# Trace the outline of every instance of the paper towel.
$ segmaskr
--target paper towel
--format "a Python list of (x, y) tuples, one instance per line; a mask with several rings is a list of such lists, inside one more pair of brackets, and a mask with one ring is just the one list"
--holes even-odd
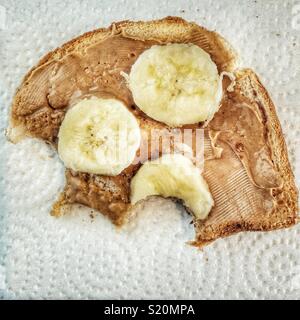
[[(300, 298), (300, 227), (267, 233), (243, 233), (217, 241), (202, 251), (189, 246), (185, 242), (194, 238), (193, 226), (189, 224), (190, 218), (183, 209), (167, 200), (161, 200), (157, 203), (150, 202), (134, 221), (122, 230), (118, 230), (102, 215), (91, 220), (89, 209), (78, 206), (69, 215), (57, 220), (49, 215), (51, 205), (64, 184), (63, 168), (56, 155), (48, 146), (36, 140), (27, 140), (17, 145), (9, 144), (1, 133), (1, 147), (0, 280), (0, 295), (5, 298), (172, 298), (192, 299), (257, 298)], [(298, 185), (300, 181), (299, 154), (300, 125), (299, 58), (300, 3), (296, 1), (218, 1), (214, 0), (198, 1), (163, 0), (158, 2), (153, 0), (141, 1), (74, 1), (32, 1), (0, 0), (0, 123), (2, 132), (7, 125), (8, 111), (13, 95), (23, 76), (45, 53), (75, 36), (89, 30), (108, 25), (112, 22), (126, 19), (147, 20), (172, 15), (180, 16), (221, 33), (240, 53), (241, 65), (251, 67), (259, 74), (274, 100), (283, 127)]]

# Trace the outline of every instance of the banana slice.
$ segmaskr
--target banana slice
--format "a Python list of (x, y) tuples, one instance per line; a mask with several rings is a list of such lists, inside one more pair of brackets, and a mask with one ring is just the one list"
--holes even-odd
[(205, 181), (201, 175), (200, 170), (195, 166), (193, 164), (191, 160), (184, 156), (179, 154), (166, 154), (156, 160), (145, 162), (131, 181), (131, 203), (135, 204), (139, 201), (153, 195), (157, 195), (165, 197), (175, 197), (183, 200), (184, 204), (191, 210), (197, 219), (202, 219), (206, 218), (214, 203), (212, 196)]
[(58, 151), (59, 155), (66, 167), (70, 168), (76, 171), (98, 174), (109, 175), (117, 175), (124, 169), (130, 165), (134, 159), (137, 149), (139, 148), (141, 137), (139, 126), (135, 117), (131, 114), (123, 103), (114, 99), (105, 99), (93, 97), (93, 98), (82, 100), (67, 112), (59, 130), (58, 139)]
[(212, 119), (214, 113), (218, 110), (222, 94), (222, 80), (218, 73), (217, 67), (211, 59), (209, 54), (196, 45), (190, 44), (170, 44), (161, 46), (156, 45), (143, 52), (132, 67), (128, 78), (129, 86), (136, 104), (140, 109), (150, 117), (154, 119), (165, 123), (170, 126), (180, 126), (186, 124), (191, 124)]

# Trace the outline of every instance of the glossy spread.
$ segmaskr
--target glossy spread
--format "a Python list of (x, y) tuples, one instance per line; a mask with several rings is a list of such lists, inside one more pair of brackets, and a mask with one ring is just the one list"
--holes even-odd
[[(220, 109), (213, 119), (205, 128), (205, 157), (204, 176), (208, 183), (216, 204), (204, 224), (207, 228), (215, 222), (222, 223), (253, 219), (253, 212), (265, 212), (265, 219), (280, 204), (274, 192), (278, 195), (282, 182), (274, 167), (267, 141), (269, 137), (264, 125), (268, 120), (259, 101), (252, 101), (240, 93), (241, 86), (247, 84), (250, 90), (255, 90), (251, 85), (251, 79), (242, 73), (237, 75), (236, 83), (233, 93), (225, 90), (230, 84), (228, 77), (223, 80), (223, 98)], [(170, 130), (167, 126), (144, 115), (135, 105), (122, 73), (129, 73), (131, 66), (142, 52), (158, 42), (152, 41), (142, 41), (112, 33), (103, 40), (91, 45), (81, 52), (73, 52), (60, 59), (48, 61), (33, 72), (27, 80), (28, 84), (23, 86), (16, 96), (21, 98), (12, 110), (12, 122), (15, 127), (25, 126), (28, 134), (49, 141), (56, 146), (58, 131), (67, 109), (83, 97), (94, 96), (105, 96), (114, 97), (122, 101), (137, 118), (142, 132), (141, 146), (149, 143), (149, 133), (154, 128)], [(123, 224), (128, 217), (130, 205), (130, 180), (140, 166), (140, 162), (131, 165), (116, 177), (102, 176), (77, 172), (67, 169), (66, 174), (67, 182), (64, 194), (58, 205), (54, 207), (54, 214), (59, 214), (59, 204), (78, 202), (99, 210), (110, 217), (117, 224)], [(212, 55), (220, 73), (227, 70), (217, 56)], [(188, 40), (206, 49), (204, 42), (196, 36)], [(179, 130), (186, 128), (203, 128), (203, 123), (183, 127)], [(156, 150), (158, 155), (164, 150)]]

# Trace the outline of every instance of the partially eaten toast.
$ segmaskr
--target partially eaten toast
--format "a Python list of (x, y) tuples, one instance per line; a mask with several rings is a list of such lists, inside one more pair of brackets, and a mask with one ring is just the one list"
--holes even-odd
[[(135, 155), (124, 169), (111, 175), (82, 171), (72, 167), (66, 168), (66, 186), (58, 201), (53, 206), (52, 214), (58, 216), (62, 214), (64, 207), (74, 203), (79, 203), (98, 210), (109, 217), (114, 224), (121, 225), (133, 217), (134, 207), (131, 195), (132, 181), (143, 166), (153, 155), (149, 153), (141, 155), (141, 147), (150, 143), (151, 132), (156, 129), (167, 134), (175, 130), (179, 134), (188, 129), (195, 136), (197, 129), (202, 130), (203, 157), (202, 174), (214, 200), (204, 216), (201, 210), (199, 216), (185, 203), (187, 210), (193, 217), (196, 233), (196, 238), (193, 244), (200, 247), (217, 239), (241, 231), (267, 231), (292, 226), (297, 222), (297, 201), (298, 195), (288, 157), (285, 143), (275, 108), (266, 90), (260, 82), (256, 74), (251, 69), (236, 69), (237, 56), (232, 47), (219, 35), (193, 23), (189, 23), (179, 18), (168, 17), (161, 20), (146, 22), (132, 22), (128, 21), (112, 24), (108, 29), (99, 29), (85, 34), (67, 43), (45, 56), (25, 77), (15, 96), (12, 106), (8, 136), (14, 142), (25, 137), (35, 137), (50, 143), (57, 149), (61, 127), (73, 105), (81, 101), (93, 97), (119, 100), (135, 118), (140, 129), (139, 146)], [(169, 44), (185, 44), (197, 46), (207, 53), (215, 64), (218, 72), (222, 77), (222, 95), (216, 112), (206, 121), (174, 125), (155, 119), (151, 115), (151, 108), (144, 112), (136, 103), (126, 77), (141, 54), (155, 46), (164, 46)], [(154, 159), (166, 154), (165, 146), (160, 145), (154, 151)], [(169, 196), (175, 200), (183, 193), (148, 193), (152, 195)], [(161, 191), (166, 187), (163, 175), (159, 180)], [(192, 154), (197, 147), (194, 142), (191, 146)], [(171, 145), (172, 152), (177, 146)]]

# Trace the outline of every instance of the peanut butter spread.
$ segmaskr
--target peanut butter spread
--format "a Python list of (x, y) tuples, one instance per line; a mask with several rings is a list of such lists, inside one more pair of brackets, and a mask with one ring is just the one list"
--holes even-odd
[[(278, 166), (274, 161), (270, 143), (272, 136), (266, 124), (270, 122), (270, 113), (265, 110), (265, 100), (267, 96), (258, 94), (260, 88), (255, 76), (250, 70), (236, 72), (236, 83), (232, 93), (226, 90), (231, 81), (225, 76), (223, 80), (223, 97), (220, 108), (213, 120), (205, 126), (201, 123), (180, 128), (179, 130), (186, 128), (205, 128), (204, 147), (205, 160), (203, 173), (216, 204), (205, 221), (195, 221), (196, 229), (204, 234), (208, 242), (218, 230), (230, 228), (242, 229), (245, 225), (257, 229), (265, 229), (257, 223), (258, 215), (268, 226), (268, 220), (276, 224), (276, 217), (272, 220), (272, 215), (276, 215), (280, 206), (286, 214), (286, 224), (291, 224), (294, 217), (288, 208), (289, 202), (284, 200), (288, 195), (283, 191), (284, 177), (279, 173)], [(164, 41), (152, 40), (140, 40), (112, 30), (100, 40), (78, 50), (50, 60), (42, 64), (30, 74), (16, 96), (12, 111), (11, 120), (14, 127), (24, 127), (27, 135), (43, 139), (56, 146), (59, 127), (68, 108), (83, 97), (108, 95), (122, 100), (138, 120), (142, 133), (142, 145), (149, 143), (150, 131), (154, 128), (170, 130), (167, 125), (158, 122), (144, 115), (134, 103), (131, 93), (122, 74), (130, 72), (131, 67), (141, 53), (155, 44), (169, 43), (168, 38)], [(80, 203), (96, 209), (109, 216), (115, 224), (121, 225), (128, 219), (130, 210), (130, 180), (142, 164), (138, 162), (129, 166), (120, 175), (113, 177), (90, 174), (66, 170), (66, 186), (59, 202), (54, 206), (53, 213), (58, 215), (61, 204)], [(194, 33), (185, 42), (192, 42), (210, 53), (220, 72), (228, 71), (228, 66), (217, 53), (217, 48), (208, 45), (206, 40)], [(226, 230), (218, 233), (226, 235)], [(165, 150), (156, 150), (158, 154)]]

